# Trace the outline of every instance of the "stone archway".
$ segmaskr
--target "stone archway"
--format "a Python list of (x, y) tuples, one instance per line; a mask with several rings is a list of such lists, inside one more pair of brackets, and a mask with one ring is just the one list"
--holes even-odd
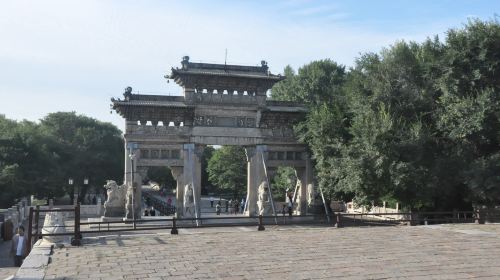
[[(268, 100), (266, 93), (276, 82), (283, 80), (284, 76), (271, 74), (265, 60), (258, 66), (251, 66), (199, 63), (190, 62), (188, 57), (184, 57), (179, 68), (173, 68), (167, 78), (173, 80), (183, 88), (184, 96), (169, 96), (132, 94), (132, 88), (127, 88), (124, 94), (124, 99), (112, 99), (112, 107), (126, 120), (125, 142), (128, 147), (132, 142), (138, 151), (136, 161), (137, 167), (158, 166), (169, 166), (177, 182), (177, 212), (179, 217), (200, 216), (201, 178), (201, 156), (204, 145), (236, 145), (245, 147), (247, 155), (247, 178), (248, 207), (247, 215), (252, 216), (256, 215), (258, 198), (257, 189), (267, 178), (266, 173), (268, 167), (287, 165), (296, 168), (301, 186), (298, 213), (303, 214), (307, 213), (308, 189), (312, 187), (312, 170), (305, 146), (297, 142), (292, 129), (293, 125), (303, 119), (307, 110), (298, 103)], [(125, 168), (125, 183), (131, 183), (131, 164), (126, 159)], [(195, 211), (190, 211), (193, 203)]]

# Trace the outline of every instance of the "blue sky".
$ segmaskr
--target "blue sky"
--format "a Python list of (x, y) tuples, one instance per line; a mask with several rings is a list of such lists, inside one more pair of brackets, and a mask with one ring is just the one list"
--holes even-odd
[(480, 1), (317, 1), (299, 0), (277, 1), (117, 1), (86, 1), (50, 0), (44, 1), (0, 0), (0, 113), (14, 119), (38, 120), (50, 112), (61, 111), (73, 111), (113, 123), (123, 129), (123, 120), (115, 114), (109, 114), (110, 97), (120, 97), (125, 87), (131, 85), (135, 92), (153, 94), (180, 94), (180, 89), (163, 78), (170, 68), (178, 66), (182, 56), (189, 55), (193, 61), (224, 63), (224, 49), (228, 49), (228, 63), (258, 65), (262, 59), (267, 60), (273, 73), (279, 73), (288, 63), (296, 69), (310, 61), (327, 58), (349, 66), (353, 65), (355, 58), (365, 52), (376, 52), (398, 40), (422, 41), (428, 36), (438, 35), (443, 39), (447, 29), (460, 27), (471, 17), (487, 20), (500, 13), (500, 0)]

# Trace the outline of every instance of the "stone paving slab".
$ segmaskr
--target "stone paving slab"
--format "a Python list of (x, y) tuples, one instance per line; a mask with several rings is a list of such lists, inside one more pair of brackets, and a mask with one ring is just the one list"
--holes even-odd
[(265, 231), (257, 232), (254, 227), (183, 229), (179, 235), (161, 234), (98, 237), (86, 239), (84, 246), (55, 249), (44, 279), (336, 279), (469, 279), (473, 278), (490, 279), (500, 279), (500, 225), (459, 225), (453, 226), (381, 227), (364, 228), (286, 227), (267, 227)]

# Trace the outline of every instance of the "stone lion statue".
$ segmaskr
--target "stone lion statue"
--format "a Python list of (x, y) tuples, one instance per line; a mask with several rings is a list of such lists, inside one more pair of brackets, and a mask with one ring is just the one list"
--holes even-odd
[(113, 180), (107, 180), (106, 186), (105, 184), (104, 187), (107, 191), (107, 199), (104, 205), (104, 217), (123, 217), (125, 213), (126, 193), (126, 189), (127, 189), (124, 185), (120, 186)]
[(264, 181), (259, 185), (258, 190), (258, 202), (257, 200), (258, 211), (259, 215), (264, 215), (265, 213), (265, 209), (269, 199), (268, 198), (268, 185), (266, 181)]

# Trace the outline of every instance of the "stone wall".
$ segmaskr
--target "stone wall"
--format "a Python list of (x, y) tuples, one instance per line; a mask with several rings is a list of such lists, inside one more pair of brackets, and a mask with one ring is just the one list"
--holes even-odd
[[(10, 220), (13, 224), (13, 232), (14, 234), (16, 230), (19, 225), (22, 225), (27, 218), (29, 214), (29, 210), (28, 201), (25, 197), (21, 201), (9, 208), (0, 210), (0, 215), (3, 215), (4, 219), (4, 222), (8, 220)], [(0, 226), (4, 223), (0, 222)]]

